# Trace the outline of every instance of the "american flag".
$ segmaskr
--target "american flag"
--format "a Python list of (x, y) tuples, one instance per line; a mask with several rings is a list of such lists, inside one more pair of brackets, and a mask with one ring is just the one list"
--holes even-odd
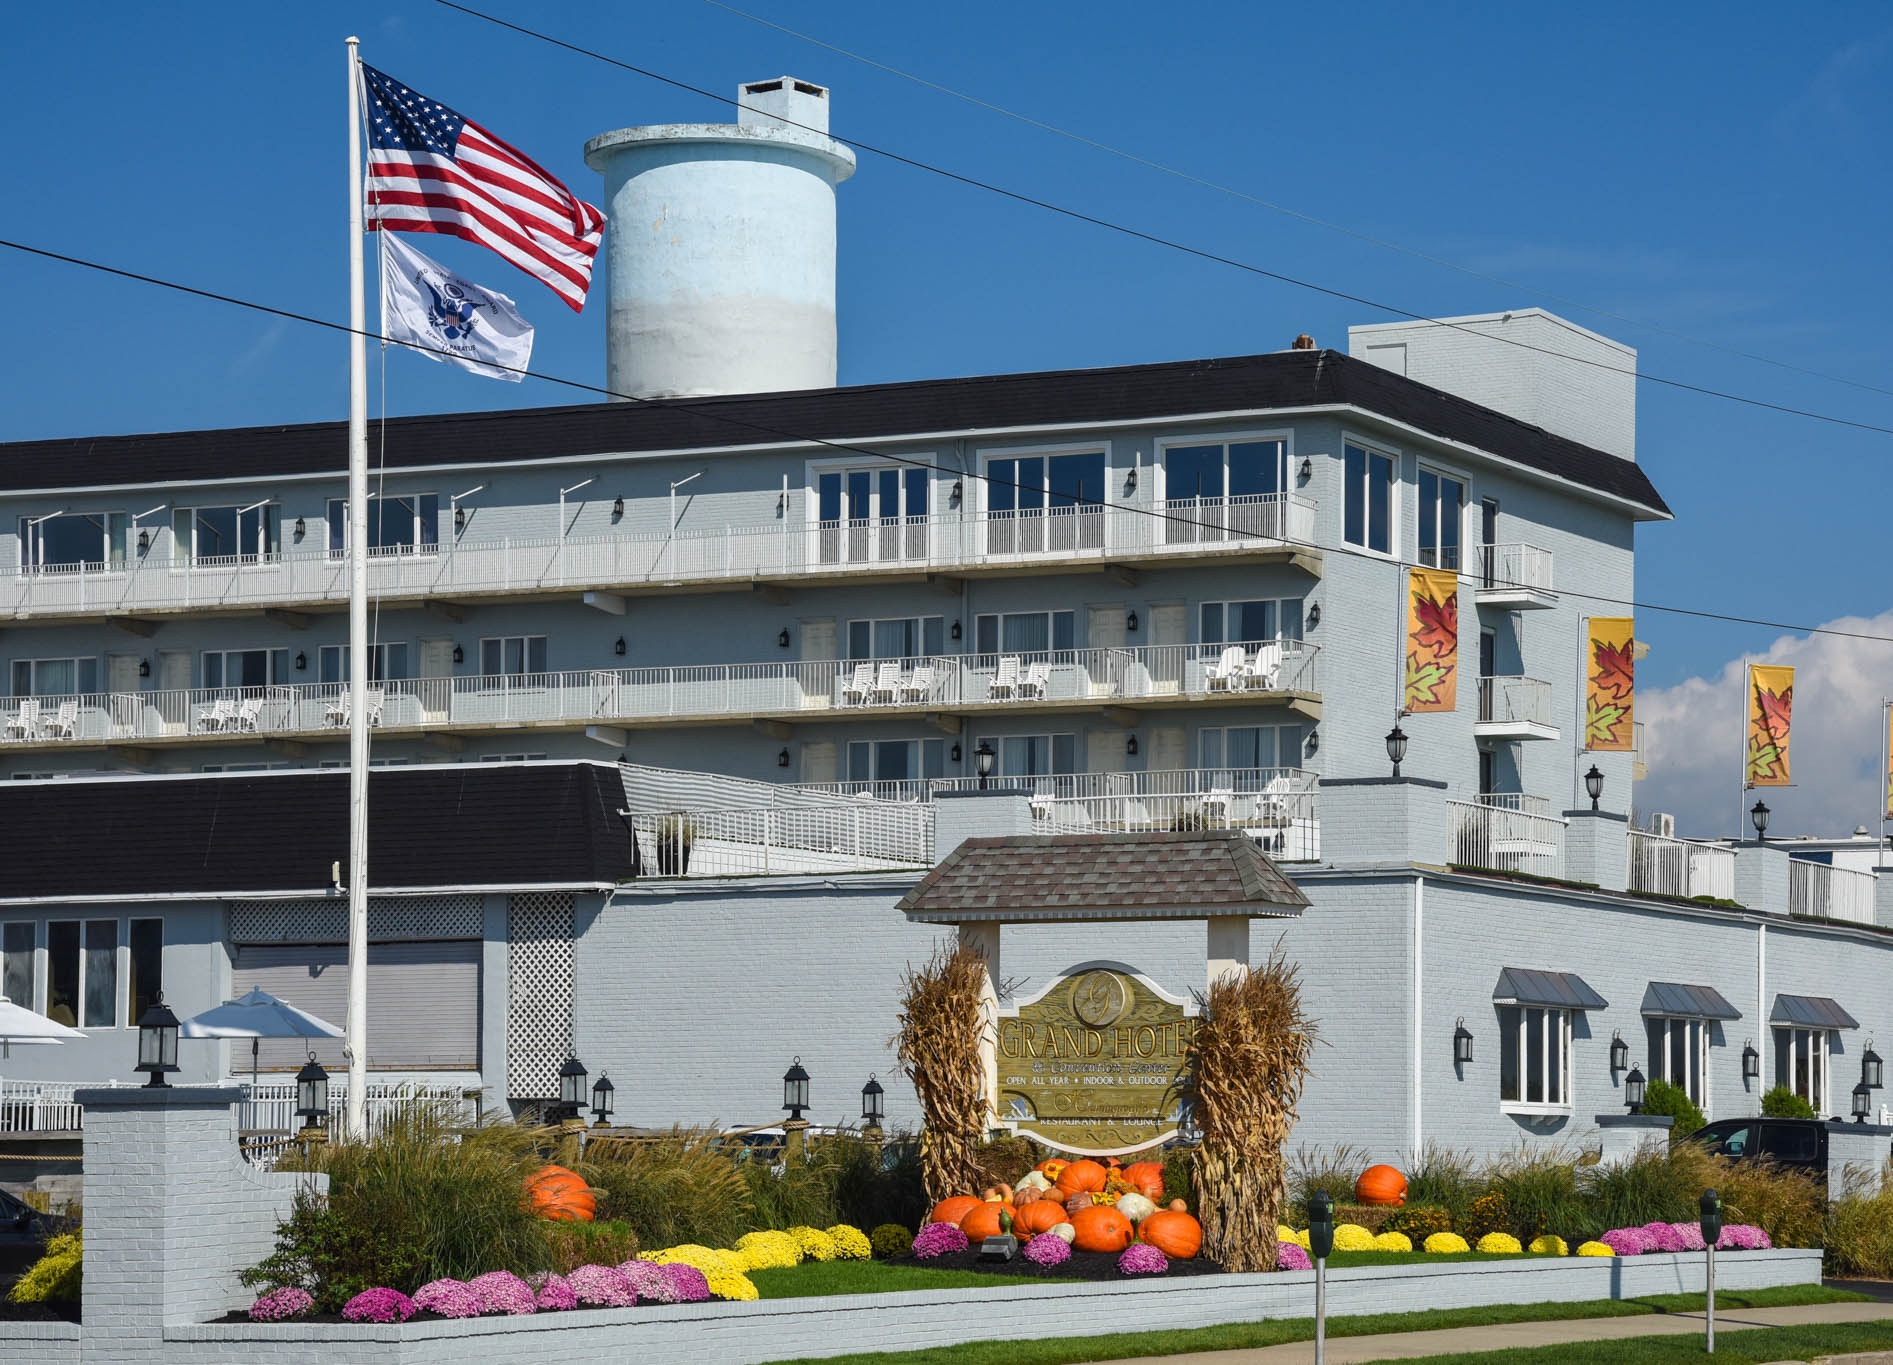
[(561, 182), (522, 153), (458, 113), (364, 64), (362, 70), (369, 137), (368, 196), (371, 229), (450, 234), (492, 248), (514, 265), (544, 282), (575, 310), (582, 310), (605, 220), (601, 210), (576, 198)]

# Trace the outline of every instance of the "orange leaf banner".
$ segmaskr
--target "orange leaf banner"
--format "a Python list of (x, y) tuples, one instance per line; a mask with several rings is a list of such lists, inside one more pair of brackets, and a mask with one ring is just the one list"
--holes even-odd
[(1627, 752), (1633, 748), (1634, 676), (1634, 624), (1632, 618), (1590, 618), (1588, 634), (1589, 665), (1586, 686), (1586, 714), (1585, 749)]
[(1887, 709), (1884, 716), (1886, 735), (1886, 751), (1884, 755), (1883, 774), (1886, 796), (1884, 807), (1884, 819), (1893, 820), (1893, 709)]
[(1455, 710), (1458, 663), (1458, 627), (1457, 616), (1458, 578), (1457, 571), (1415, 568), (1409, 570), (1408, 611), (1404, 708), (1413, 713)]
[(1794, 667), (1754, 665), (1749, 670), (1747, 745), (1747, 787), (1790, 785), (1790, 737)]

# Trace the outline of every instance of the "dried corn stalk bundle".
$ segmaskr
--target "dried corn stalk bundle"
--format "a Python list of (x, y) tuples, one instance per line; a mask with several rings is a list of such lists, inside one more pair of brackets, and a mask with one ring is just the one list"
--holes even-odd
[(895, 1038), (900, 1064), (916, 1090), (923, 1117), (920, 1151), (925, 1189), (933, 1202), (979, 1188), (977, 1150), (985, 1126), (986, 1106), (981, 1093), (984, 1072), (980, 1050), (987, 965), (984, 955), (970, 946), (941, 947), (923, 968), (909, 970), (903, 982), (899, 1030)]
[(1195, 1158), (1194, 1177), (1206, 1254), (1236, 1272), (1274, 1269), (1285, 1174), (1283, 1145), (1297, 1118), (1296, 1108), (1316, 1038), (1316, 1024), (1303, 1010), (1297, 972), (1278, 945), (1265, 966), (1242, 975), (1228, 975), (1210, 986), (1189, 1052), (1189, 1093), (1202, 1139)]

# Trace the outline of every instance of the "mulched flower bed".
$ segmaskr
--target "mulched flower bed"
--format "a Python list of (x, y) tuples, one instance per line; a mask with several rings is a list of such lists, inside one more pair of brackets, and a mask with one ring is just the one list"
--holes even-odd
[(966, 1251), (925, 1259), (908, 1256), (891, 1259), (888, 1264), (938, 1270), (950, 1270), (1049, 1279), (1111, 1280), (1123, 1282), (1149, 1282), (1171, 1277), (1226, 1273), (1221, 1264), (1199, 1257), (1188, 1260), (1171, 1260), (1167, 1271), (1160, 1275), (1126, 1275), (1118, 1269), (1119, 1253), (1096, 1253), (1073, 1251), (1069, 1259), (1045, 1270), (1020, 1255), (1009, 1261), (981, 1262), (975, 1247)]
[(17, 1304), (0, 1298), (0, 1321), (11, 1322), (36, 1321), (62, 1321), (76, 1323), (80, 1322), (80, 1306), (77, 1302), (57, 1303), (37, 1303)]

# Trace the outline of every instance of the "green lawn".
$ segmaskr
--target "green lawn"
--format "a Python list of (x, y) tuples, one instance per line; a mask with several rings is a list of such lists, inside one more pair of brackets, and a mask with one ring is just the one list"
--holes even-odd
[[(1893, 1321), (1741, 1330), (1717, 1333), (1715, 1360), (1720, 1365), (1759, 1365), (1764, 1362), (1807, 1360), (1838, 1354), (1883, 1351), (1893, 1348)], [(1401, 1365), (1595, 1365), (1604, 1347), (1613, 1365), (1699, 1365), (1707, 1359), (1701, 1334), (1634, 1338), (1602, 1342), (1582, 1342), (1550, 1347), (1402, 1359)]]
[[(1313, 1339), (1313, 1320), (1302, 1317), (1183, 1330), (967, 1344), (908, 1352), (856, 1354), (825, 1359), (825, 1365), (1059, 1365), (1191, 1352), (1252, 1348)], [(1631, 1316), (1701, 1309), (1701, 1295), (1667, 1295), (1638, 1300), (1607, 1300), (1572, 1303), (1511, 1304), (1407, 1314), (1361, 1315), (1329, 1319), (1329, 1334), (1336, 1337), (1412, 1332), (1503, 1323)], [(1861, 1300), (1866, 1296), (1814, 1286), (1793, 1286), (1774, 1289), (1717, 1293), (1718, 1311)], [(761, 1285), (760, 1275), (793, 1276), (801, 1269), (757, 1273), (754, 1277), (765, 1298), (772, 1293)], [(1593, 1343), (1589, 1355), (1569, 1357), (1588, 1365), (1597, 1358)], [(816, 1365), (812, 1360), (776, 1362), (776, 1365)], [(939, 1272), (915, 1271), (936, 1280), (946, 1278)], [(999, 1278), (968, 1275), (987, 1284)], [(1746, 1334), (1728, 1333), (1731, 1342)], [(1722, 1336), (1718, 1337), (1718, 1356), (1722, 1355)]]
[(1070, 1280), (991, 1274), (967, 1270), (936, 1270), (910, 1265), (894, 1265), (872, 1261), (836, 1261), (832, 1262), (806, 1262), (796, 1267), (753, 1271), (748, 1275), (763, 1299), (942, 1289), (1023, 1286), (1046, 1283), (1069, 1283)]

